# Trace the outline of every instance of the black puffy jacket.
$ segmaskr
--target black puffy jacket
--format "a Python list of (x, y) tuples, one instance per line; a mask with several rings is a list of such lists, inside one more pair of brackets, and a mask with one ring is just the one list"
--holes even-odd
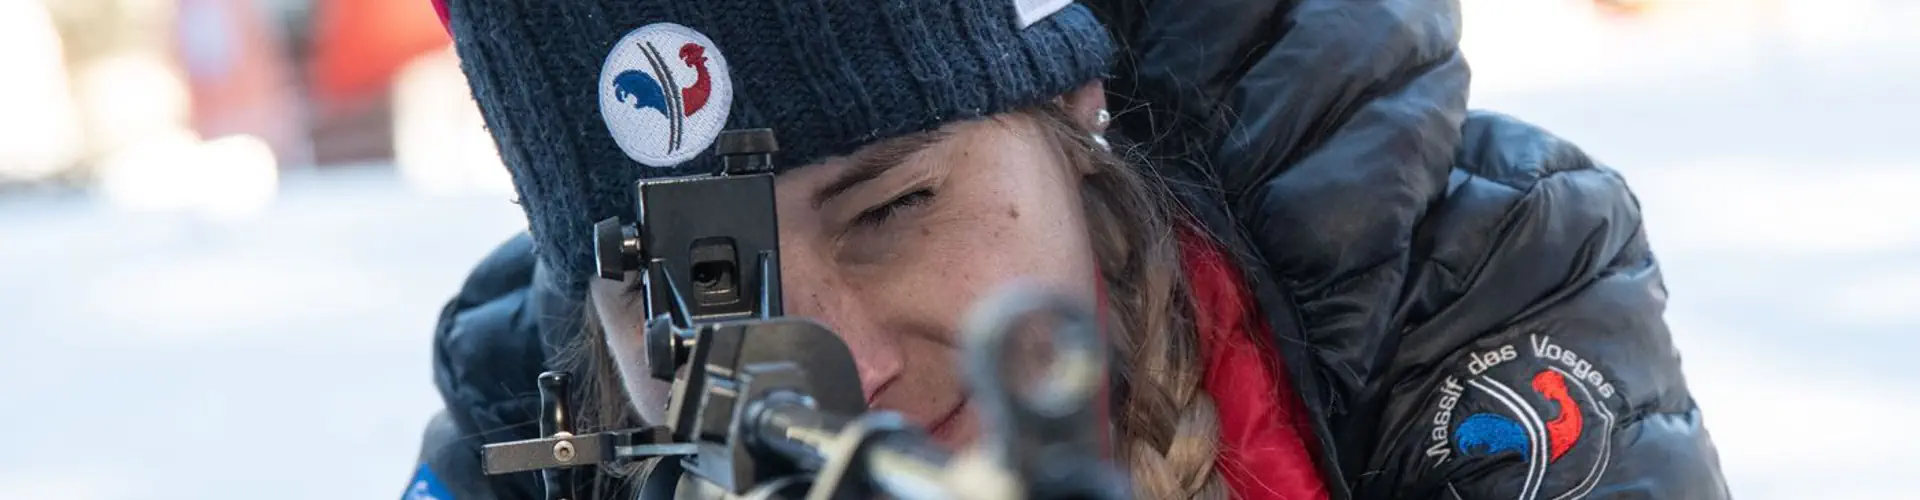
[[(1461, 23), (1455, 2), (1437, 0), (1109, 0), (1091, 2), (1125, 49), (1108, 85), (1119, 135), (1140, 140), (1165, 174), (1184, 179), (1196, 218), (1225, 241), (1246, 270), (1295, 386), (1310, 412), (1322, 472), (1333, 498), (1727, 498), (1716, 452), (1687, 388), (1662, 314), (1666, 293), (1634, 199), (1622, 178), (1565, 141), (1507, 116), (1465, 110), (1469, 74), (1458, 47)], [(579, 325), (575, 307), (545, 291), (523, 235), (482, 263), (443, 314), (435, 339), (435, 374), (448, 408), (430, 427), (422, 459), (456, 499), (537, 499), (532, 474), (484, 479), (477, 471), (479, 444), (535, 437), (536, 377), (557, 345)]]

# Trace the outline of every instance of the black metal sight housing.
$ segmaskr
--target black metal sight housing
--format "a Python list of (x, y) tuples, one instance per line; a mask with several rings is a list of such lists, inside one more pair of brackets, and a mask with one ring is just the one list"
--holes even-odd
[(604, 219), (595, 226), (597, 273), (606, 280), (625, 281), (627, 271), (645, 270), (641, 284), (647, 289), (649, 317), (668, 314), (680, 325), (757, 317), (766, 318), (781, 315), (780, 279), (778, 273), (778, 234), (771, 155), (779, 148), (770, 129), (727, 131), (718, 139), (718, 153), (723, 157), (722, 170), (715, 175), (642, 180), (635, 190), (638, 226), (627, 226), (617, 218)]
[[(989, 299), (971, 314), (962, 334), (967, 377), (985, 431), (969, 450), (945, 450), (895, 413), (866, 408), (854, 359), (840, 337), (817, 322), (782, 316), (772, 155), (778, 148), (771, 130), (725, 131), (719, 140), (722, 170), (711, 175), (639, 181), (634, 226), (615, 218), (596, 223), (596, 254), (602, 279), (634, 282), (647, 296), (646, 354), (652, 377), (673, 382), (666, 421), (647, 428), (574, 435), (567, 374), (552, 372), (540, 376), (543, 438), (485, 445), (483, 459), (488, 475), (540, 471), (548, 500), (583, 500), (593, 493), (581, 488), (593, 465), (651, 460), (650, 471), (633, 492), (640, 498), (862, 499), (883, 496), (906, 499), (1125, 499), (1124, 479), (1101, 457), (1095, 396), (1105, 375), (1106, 357), (1091, 312), (1061, 297), (1020, 287)], [(1021, 388), (1007, 382), (1002, 366), (1021, 318), (1038, 314), (1055, 315), (1056, 361), (1044, 388)]]

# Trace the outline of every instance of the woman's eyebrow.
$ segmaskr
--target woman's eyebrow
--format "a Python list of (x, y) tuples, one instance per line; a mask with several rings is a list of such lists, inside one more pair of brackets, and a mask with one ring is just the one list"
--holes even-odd
[(875, 150), (852, 157), (853, 165), (818, 190), (811, 198), (813, 208), (818, 210), (827, 202), (860, 184), (874, 179), (911, 156), (946, 138), (948, 133), (941, 128), (902, 136), (876, 145)]

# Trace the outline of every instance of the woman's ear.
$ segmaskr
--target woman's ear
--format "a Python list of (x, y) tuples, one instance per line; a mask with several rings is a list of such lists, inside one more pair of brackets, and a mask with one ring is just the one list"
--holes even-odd
[(1096, 135), (1105, 134), (1107, 126), (1106, 99), (1103, 81), (1095, 80), (1062, 96), (1062, 105), (1079, 123), (1085, 129)]

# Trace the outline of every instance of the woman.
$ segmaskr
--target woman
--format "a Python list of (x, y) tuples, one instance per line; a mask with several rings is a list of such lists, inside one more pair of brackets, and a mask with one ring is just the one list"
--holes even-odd
[(711, 170), (711, 139), (722, 128), (773, 127), (783, 146), (776, 189), (788, 314), (818, 319), (844, 336), (859, 364), (863, 392), (873, 406), (899, 411), (952, 444), (976, 433), (952, 360), (956, 322), (966, 306), (1008, 279), (1034, 278), (1110, 306), (1109, 333), (1116, 343), (1115, 450), (1141, 498), (1572, 498), (1590, 494), (1680, 498), (1726, 497), (1714, 450), (1688, 393), (1661, 315), (1664, 292), (1631, 195), (1618, 176), (1547, 133), (1509, 118), (1464, 110), (1467, 81), (1454, 5), (1438, 1), (1122, 1), (1099, 3), (981, 0), (786, 2), (639, 0), (561, 2), (454, 0), (443, 8), (480, 106), (513, 174), (532, 229), (485, 261), (446, 310), (436, 340), (436, 378), (450, 408), (431, 425), (416, 486), (454, 498), (534, 498), (531, 476), (481, 478), (473, 464), (479, 444), (533, 437), (534, 374), (553, 367), (595, 374), (593, 429), (659, 419), (664, 386), (649, 379), (637, 343), (641, 320), (622, 283), (591, 279), (591, 221), (632, 213), (634, 180)]

